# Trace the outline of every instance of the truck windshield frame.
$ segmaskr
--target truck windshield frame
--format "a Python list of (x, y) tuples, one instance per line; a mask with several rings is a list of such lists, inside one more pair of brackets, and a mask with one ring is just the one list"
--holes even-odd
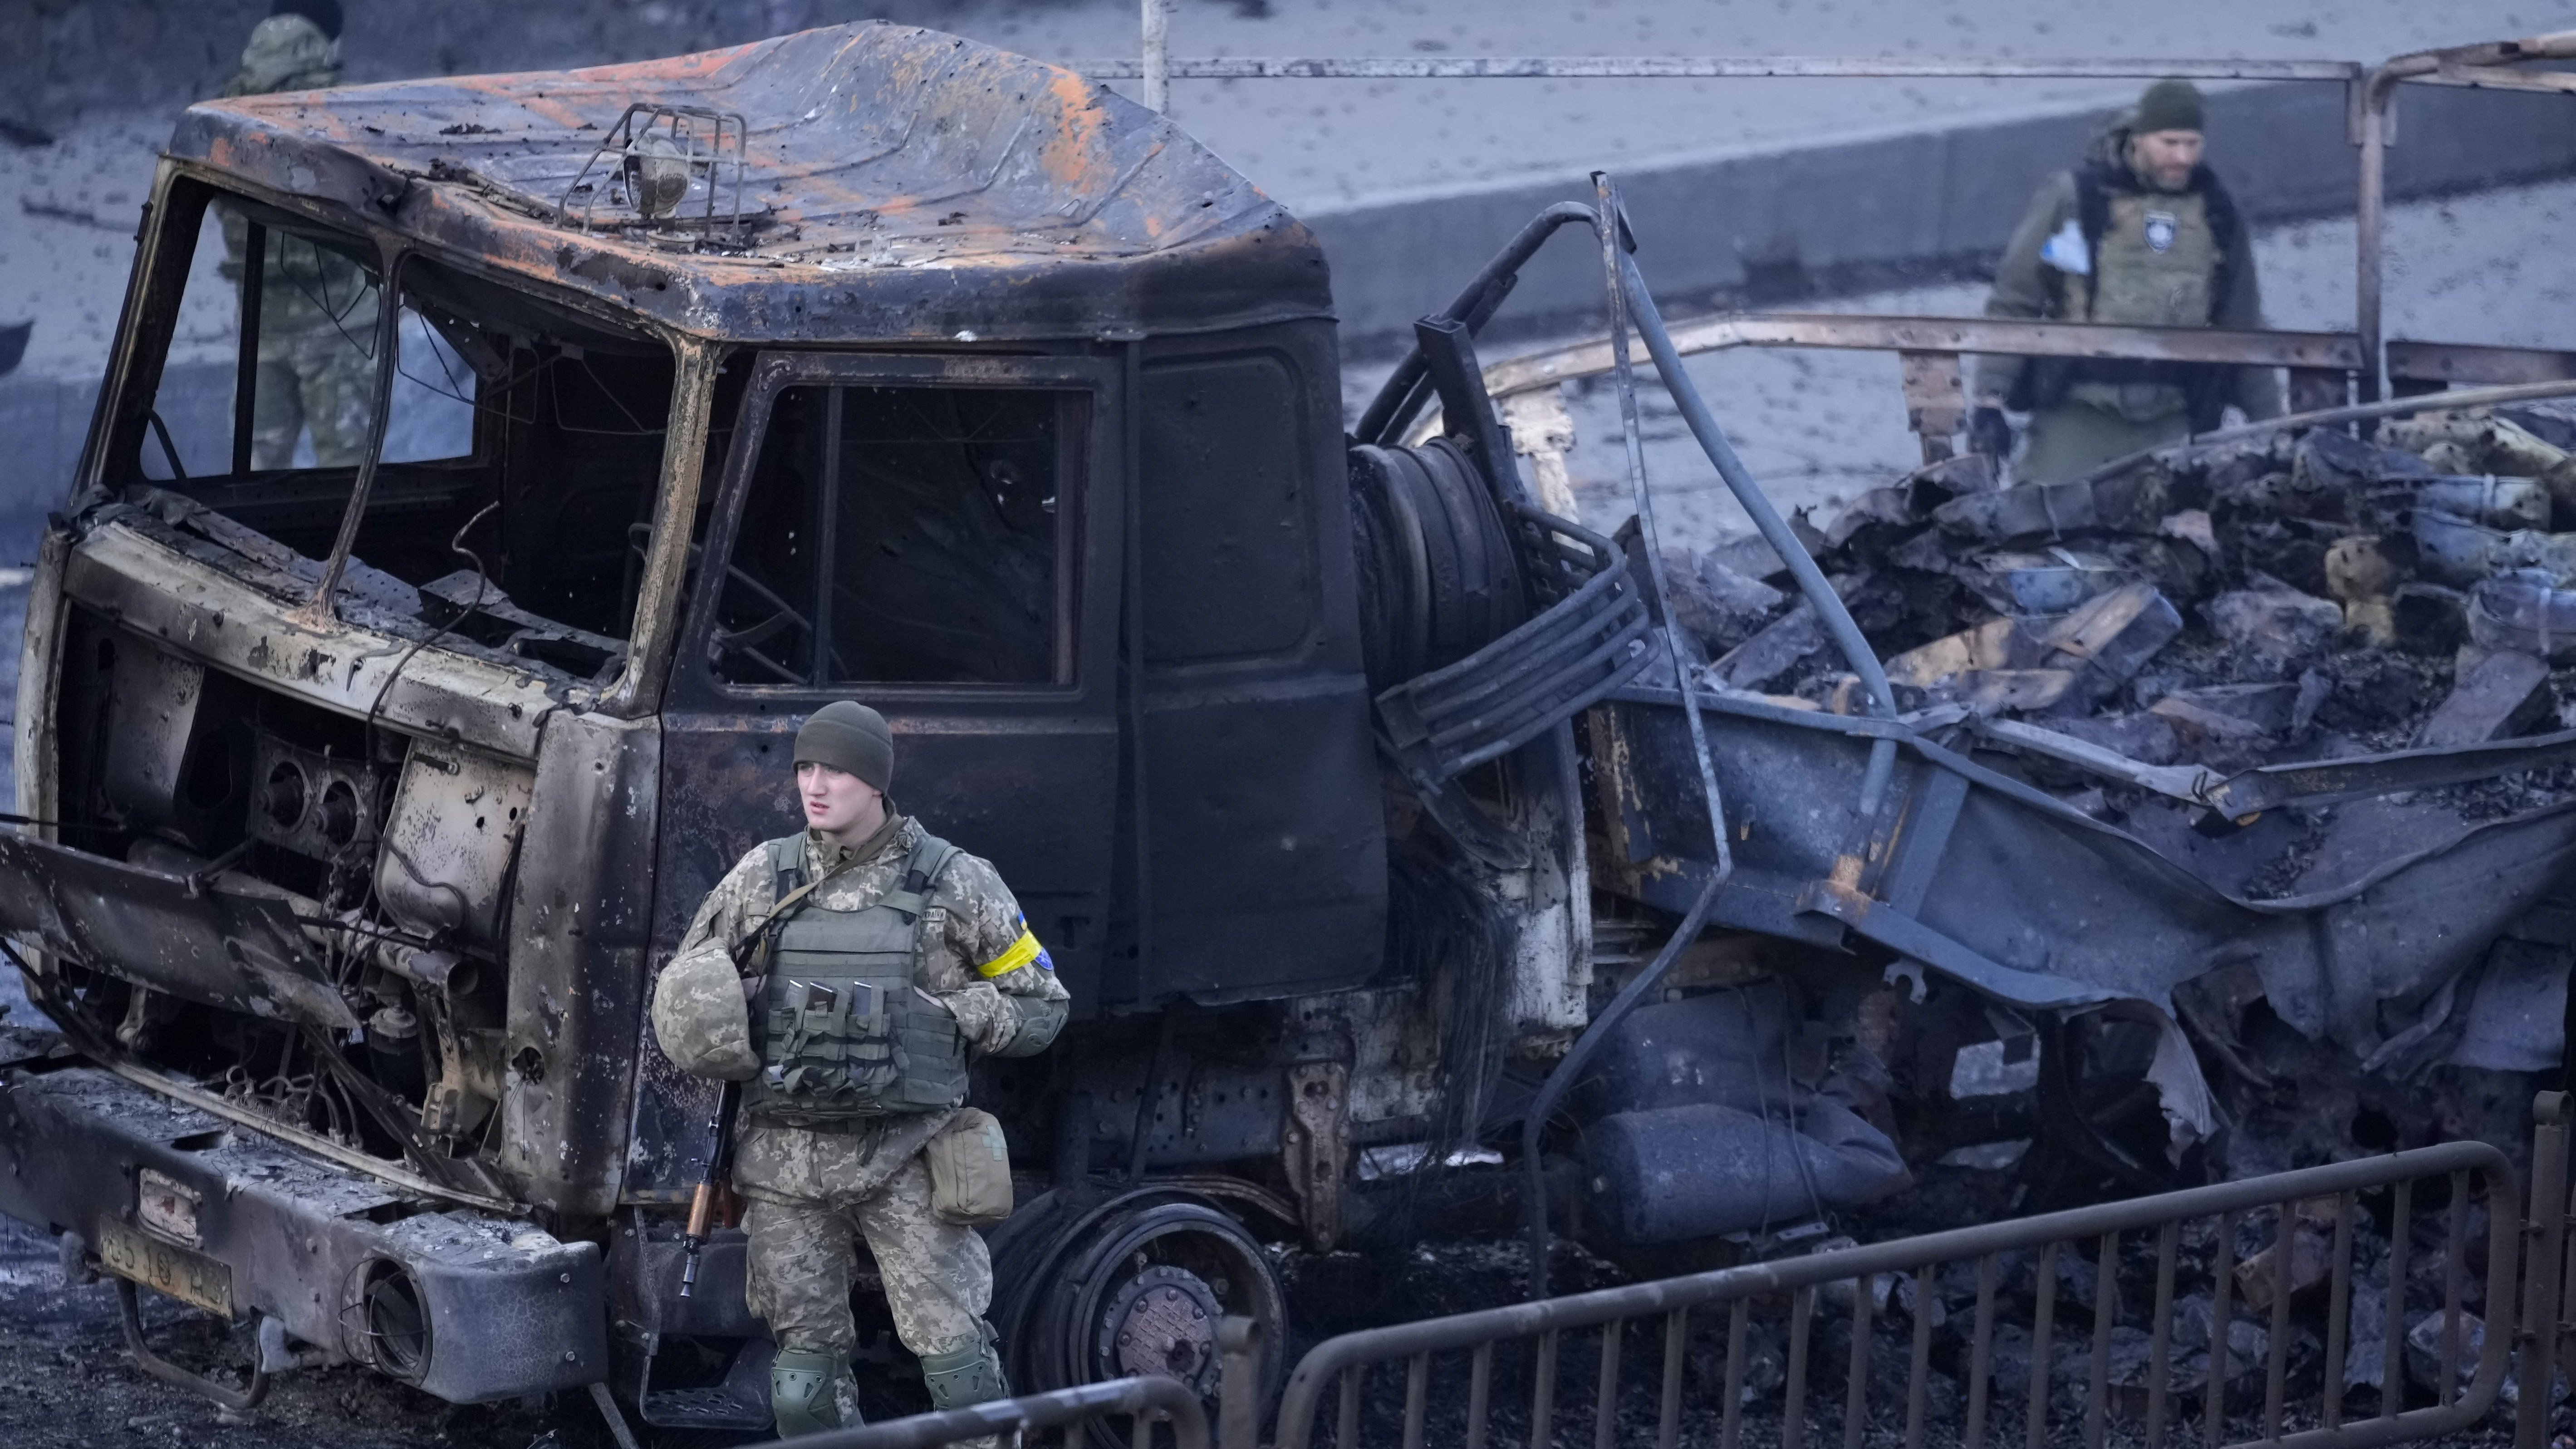
[[(544, 669), (596, 687), (605, 706), (627, 713), (649, 701), (664, 674), (676, 584), (658, 537), (666, 518), (691, 525), (720, 348), (632, 316), (614, 316), (575, 293), (220, 175), (165, 161), (100, 414), (73, 493), (76, 508), (145, 487), (172, 492), (273, 538), (333, 575), (332, 544), (347, 543), (352, 564), (324, 611), (311, 596), (296, 600), (315, 623), (337, 622), (354, 600), (376, 605), (363, 622), (409, 636), (441, 631), (438, 647)], [(387, 456), (386, 428), (371, 416), (360, 460), (284, 468), (253, 466), (250, 432), (261, 344), (263, 266), (227, 266), (223, 370), (234, 377), (229, 446), (200, 447), (230, 467), (179, 469), (160, 405), (190, 286), (215, 214), (254, 239), (291, 234), (348, 259), (371, 288), (390, 271), (408, 341), (372, 362), (471, 409), (471, 445), (417, 461)], [(475, 568), (449, 546), (458, 534), (489, 570), (485, 606), (462, 618)], [(387, 399), (393, 379), (376, 376), (373, 398)], [(434, 336), (440, 356), (425, 356), (421, 338)]]

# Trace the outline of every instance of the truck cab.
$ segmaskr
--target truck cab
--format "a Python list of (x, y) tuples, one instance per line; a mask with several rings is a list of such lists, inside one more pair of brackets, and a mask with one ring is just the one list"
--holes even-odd
[[(760, 1325), (741, 1305), (739, 1235), (719, 1234), (699, 1296), (678, 1298), (678, 1215), (705, 1165), (713, 1086), (678, 1073), (652, 1043), (644, 1006), (704, 893), (750, 847), (798, 828), (787, 745), (810, 710), (848, 696), (880, 709), (898, 732), (900, 808), (999, 866), (1074, 997), (1077, 1024), (1048, 1059), (979, 1066), (975, 1098), (1009, 1123), (1024, 1206), (995, 1236), (1016, 1379), (1031, 1386), (1116, 1376), (1140, 1353), (1213, 1389), (1214, 1351), (1152, 1296), (1281, 1320), (1264, 1238), (1336, 1239), (1357, 1153), (1473, 1129), (1493, 1074), (1445, 1067), (1442, 1020), (1474, 1010), (1469, 1054), (1487, 1065), (1514, 1039), (1561, 1042), (1583, 1020), (1588, 907), (1562, 722), (1461, 775), (1499, 865), (1419, 842), (1372, 710), (1384, 684), (1466, 656), (1520, 619), (1494, 552), (1503, 517), (1457, 448), (1390, 451), (1417, 599), (1363, 588), (1328, 267), (1304, 226), (1167, 121), (1065, 71), (945, 35), (872, 23), (650, 64), (229, 99), (189, 109), (157, 171), (106, 386), (71, 494), (44, 537), (15, 720), (22, 829), (0, 836), (0, 915), (50, 1031), (7, 1030), (0, 1210), (70, 1235), (97, 1266), (223, 1315), (271, 1320), (289, 1356), (362, 1362), (458, 1402), (613, 1380), (653, 1423), (757, 1429)], [(1390, 891), (1429, 902), (1449, 935), (1389, 927)]]

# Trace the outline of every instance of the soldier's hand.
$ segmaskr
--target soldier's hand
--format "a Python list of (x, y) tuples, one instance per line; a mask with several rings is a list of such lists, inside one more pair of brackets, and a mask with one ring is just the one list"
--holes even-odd
[(1982, 405), (1974, 409), (1968, 430), (1970, 451), (1988, 456), (2000, 462), (2010, 457), (2016, 441), (2014, 431), (2000, 406)]
[(978, 981), (958, 990), (939, 994), (931, 998), (956, 1019), (960, 1032), (977, 1047), (990, 1051), (1007, 1044), (1010, 1036), (1016, 1031), (1018, 1016), (990, 982)]

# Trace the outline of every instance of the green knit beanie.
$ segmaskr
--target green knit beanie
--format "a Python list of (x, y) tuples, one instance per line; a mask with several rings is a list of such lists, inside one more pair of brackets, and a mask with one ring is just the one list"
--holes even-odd
[(893, 742), (890, 727), (878, 711), (850, 700), (830, 703), (810, 716), (796, 734), (794, 764), (812, 762), (829, 766), (859, 778), (881, 792), (890, 788), (893, 759)]
[(2165, 131), (2201, 131), (2205, 129), (2202, 93), (2189, 80), (2163, 79), (2145, 89), (2138, 103), (2132, 127), (2134, 134), (2149, 134)]

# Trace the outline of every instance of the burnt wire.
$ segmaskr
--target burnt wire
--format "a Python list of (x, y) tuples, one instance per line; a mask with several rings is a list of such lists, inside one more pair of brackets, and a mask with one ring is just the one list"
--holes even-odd
[[(445, 348), (432, 348), (447, 382), (445, 387), (414, 372), (397, 360), (396, 373), (424, 390), (480, 411), (495, 411), (507, 421), (517, 421), (505, 401), (517, 386), (567, 359), (561, 356), (546, 358), (493, 384), (489, 389), (504, 400), (496, 404), (479, 395), (469, 397), (447, 361)], [(359, 356), (373, 359), (372, 333), (365, 341), (348, 332), (344, 324), (371, 290), (381, 298), (381, 284), (371, 281), (343, 307), (333, 305), (321, 247), (308, 241), (316, 256), (316, 272), (322, 278), (319, 291), (299, 277), (286, 274), (281, 255), (279, 275), (331, 320), (335, 329)], [(559, 399), (555, 402), (555, 427), (562, 432), (598, 436), (664, 436), (667, 428), (647, 428), (588, 365), (587, 359), (571, 359), (581, 362), (585, 373), (633, 427), (625, 430), (574, 427), (562, 421)]]
[[(1793, 1136), (1804, 1136), (1794, 1117), (1794, 1064), (1786, 1019), (1781, 1038), (1785, 1090), (1791, 1094), (1791, 1100), (1784, 1103), (1783, 1120)], [(1792, 1160), (1798, 1171), (1812, 1210), (1820, 1222), (1825, 1215), (1812, 1171), (1803, 1151), (1793, 1141)], [(1768, 1197), (1768, 1152), (1765, 1148), (1766, 1201)], [(1785, 984), (1782, 988), (1784, 1018), (1788, 1015)]]
[[(425, 939), (406, 933), (379, 929), (342, 920), (336, 917), (295, 914), (291, 918), (301, 924), (312, 925), (336, 931), (377, 938), (424, 949), (429, 944)], [(443, 882), (422, 881), (423, 885), (452, 887)]]
[(632, 428), (631, 432), (603, 429), (580, 429), (564, 424), (561, 417), (559, 387), (556, 396), (556, 425), (559, 430), (610, 436), (658, 436), (666, 433), (667, 428), (648, 428), (598, 375), (586, 356), (574, 359), (580, 363), (582, 371), (628, 422)]
[(1501, 1065), (1499, 1021), (1502, 1012), (1509, 946), (1505, 931), (1483, 897), (1448, 868), (1399, 854), (1390, 860), (1390, 886), (1401, 907), (1389, 913), (1388, 965), (1429, 985), (1444, 966), (1451, 975), (1451, 991), (1443, 1031), (1442, 1060), (1446, 1068), (1430, 1146), (1421, 1166), (1431, 1166), (1452, 1152), (1477, 1145)]
[[(1667, 621), (1664, 639), (1710, 820), (1714, 864), (1689, 910), (1655, 958), (1620, 989), (1605, 1009), (1595, 1015), (1540, 1087), (1523, 1124), (1522, 1154), (1529, 1208), (1526, 1229), (1530, 1299), (1544, 1298), (1547, 1293), (1549, 1230), (1541, 1141), (1549, 1113), (1581, 1076), (1585, 1064), (1613, 1028), (1667, 972), (1704, 926), (1721, 887), (1734, 872), (1726, 816), (1701, 716), (1700, 693), (1683, 664), (1664, 575), (1644, 461), (1629, 340), (1632, 315), (1652, 344), (1659, 326), (1650, 296), (1624, 251), (1634, 243), (1615, 187), (1607, 172), (1595, 172), (1596, 208), (1589, 213), (1600, 245), (1615, 379), (1619, 391), (1629, 479), (1647, 559), (1643, 582)], [(1762, 502), (1757, 487), (1745, 505), (1759, 520)], [(1666, 376), (1679, 393), (1688, 387)]]
[[(479, 555), (465, 546), (465, 537), (500, 506), (498, 499), (477, 511), (451, 538), (450, 551), (468, 561), (475, 570), (476, 586), (473, 600), (453, 617), (407, 648), (390, 670), (374, 696), (365, 719), (368, 765), (372, 772), (377, 760), (377, 729), (379, 716), (392, 688), (405, 669), (420, 652), (445, 637), (484, 605), (488, 589), (488, 568)], [(451, 883), (425, 880), (411, 863), (387, 843), (386, 847), (415, 882), (428, 889), (444, 889), (457, 897), (461, 905), (465, 904), (462, 892)]]
[(371, 766), (375, 757), (377, 720), (394, 683), (417, 654), (446, 636), (484, 604), (488, 588), (488, 570), (479, 555), (465, 546), (466, 535), (501, 505), (497, 499), (478, 510), (451, 538), (451, 552), (465, 559), (473, 566), (476, 577), (476, 590), (472, 602), (450, 619), (410, 646), (397, 661), (377, 691), (365, 719)]

